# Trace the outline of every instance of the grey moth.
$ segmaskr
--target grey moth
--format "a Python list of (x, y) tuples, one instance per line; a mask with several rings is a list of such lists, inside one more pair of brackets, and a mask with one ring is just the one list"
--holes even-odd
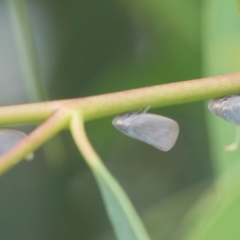
[(115, 127), (117, 129), (128, 136), (146, 143), (151, 145), (162, 151), (169, 151), (174, 145), (176, 141), (179, 134), (179, 127), (177, 122), (169, 118), (158, 115), (147, 113), (148, 107), (147, 109), (135, 112), (132, 112), (117, 116), (113, 119), (112, 123)]
[[(17, 130), (2, 128), (4, 129), (0, 129), (0, 156), (7, 152), (8, 151), (21, 141), (22, 139), (26, 137), (26, 134), (20, 131), (17, 131)], [(26, 160), (32, 160), (34, 156), (33, 153), (31, 153), (26, 156), (25, 157)]]
[(240, 95), (236, 94), (238, 95), (232, 95), (221, 98), (213, 99), (213, 100), (209, 102), (208, 107), (211, 112), (216, 115), (228, 121), (237, 125), (240, 125)]

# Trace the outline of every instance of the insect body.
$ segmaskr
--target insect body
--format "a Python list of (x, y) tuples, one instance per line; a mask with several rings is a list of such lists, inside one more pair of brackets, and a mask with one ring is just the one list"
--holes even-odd
[(230, 95), (232, 96), (227, 96), (222, 98), (218, 98), (211, 101), (210, 102), (208, 105), (209, 110), (216, 115), (230, 122), (235, 124), (240, 125), (240, 95)]
[[(0, 155), (4, 155), (3, 154), (8, 151), (18, 143), (24, 138), (26, 137), (26, 134), (20, 131), (15, 130), (11, 129), (7, 129), (3, 128), (4, 129), (0, 129)], [(26, 160), (32, 160), (34, 155), (33, 154), (32, 152), (25, 157)]]
[(146, 113), (148, 109), (143, 111), (133, 112), (121, 115), (114, 118), (112, 122), (115, 127), (120, 131), (129, 136), (149, 144), (163, 151), (169, 151), (174, 145), (177, 139), (179, 132), (179, 128), (178, 124), (174, 120), (161, 116), (153, 114)]

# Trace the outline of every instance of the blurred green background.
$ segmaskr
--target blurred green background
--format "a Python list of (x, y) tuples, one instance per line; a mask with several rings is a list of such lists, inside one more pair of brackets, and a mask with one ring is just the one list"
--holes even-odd
[[(141, 0), (137, 1), (115, 0), (71, 0), (67, 1), (45, 0), (26, 1), (40, 59), (40, 64), (48, 94), (51, 100), (73, 98), (124, 90), (239, 71), (240, 23), (233, 1), (217, 0), (171, 0)], [(232, 153), (224, 152), (224, 146), (234, 140), (235, 127), (210, 114), (204, 102), (199, 102), (149, 111), (172, 118), (178, 122), (180, 127), (180, 137), (171, 152), (162, 152), (148, 145), (129, 138), (115, 130), (111, 124), (112, 118), (103, 118), (86, 124), (87, 132), (93, 145), (111, 172), (115, 176), (126, 191), (142, 218), (153, 239), (184, 239), (195, 219), (197, 227), (202, 210), (207, 208), (198, 202), (203, 193), (215, 180), (219, 176), (233, 166), (238, 170), (239, 151)], [(0, 178), (0, 239), (21, 240), (42, 240), (81, 239), (88, 240), (115, 239), (100, 194), (93, 176), (78, 152), (68, 132), (62, 132), (60, 136), (65, 148), (51, 147), (54, 152), (59, 153), (61, 159), (46, 159), (42, 148), (36, 151), (36, 156), (33, 162), (22, 162)], [(0, 0), (0, 97), (1, 105), (19, 104), (29, 102), (16, 44), (13, 25), (6, 1)], [(225, 238), (217, 237), (216, 233), (222, 228), (219, 222), (214, 233), (210, 233), (203, 226), (204, 232), (211, 234), (198, 239), (240, 239), (236, 226), (236, 235)], [(227, 202), (229, 206), (239, 198), (235, 187), (232, 191), (226, 185), (232, 200)], [(22, 130), (31, 131), (35, 126), (21, 127)], [(208, 193), (203, 199), (210, 206)], [(226, 178), (230, 181), (237, 182), (229, 178), (235, 175)], [(229, 219), (239, 220), (230, 216)], [(216, 200), (213, 205), (217, 206)]]

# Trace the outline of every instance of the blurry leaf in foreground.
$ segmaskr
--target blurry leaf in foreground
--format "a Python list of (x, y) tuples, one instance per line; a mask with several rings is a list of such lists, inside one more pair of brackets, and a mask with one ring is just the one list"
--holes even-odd
[(239, 240), (240, 238), (239, 221), (240, 223), (240, 192), (239, 188), (240, 178), (240, 164), (239, 164), (233, 168), (225, 174), (224, 174), (218, 179), (214, 185), (214, 188), (210, 189), (193, 209), (184, 222), (181, 229), (185, 229), (186, 233), (182, 240), (216, 240), (224, 240), (228, 239), (235, 240)]
[(240, 1), (238, 0), (234, 0), (235, 5), (236, 9), (236, 11), (238, 12), (239, 18), (240, 16)]
[(153, 239), (156, 240), (162, 239), (166, 240), (170, 240), (174, 239), (175, 240), (179, 239), (179, 235), (176, 239), (175, 234), (176, 230), (178, 230), (180, 225), (186, 214), (196, 203), (207, 188), (211, 182), (206, 181), (189, 188), (181, 190), (180, 192), (175, 193), (168, 197), (162, 200), (156, 205), (152, 207), (146, 212), (145, 217), (146, 224)]

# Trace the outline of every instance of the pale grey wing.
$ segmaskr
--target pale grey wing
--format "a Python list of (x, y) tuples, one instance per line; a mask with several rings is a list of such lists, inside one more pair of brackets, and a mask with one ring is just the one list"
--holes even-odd
[(140, 140), (149, 144), (163, 151), (169, 151), (174, 145), (177, 139), (179, 132), (179, 128), (177, 123), (173, 120), (162, 116), (151, 114), (145, 113), (132, 118), (128, 119), (127, 124), (127, 132), (122, 131), (126, 134), (136, 139)]
[[(15, 130), (11, 129), (0, 129), (0, 155), (2, 155), (8, 151), (21, 141), (22, 139), (26, 137), (26, 134), (20, 131)], [(25, 158), (28, 160), (31, 160), (33, 157), (33, 153), (29, 153)]]
[(238, 95), (232, 95), (230, 96), (229, 96), (222, 98), (215, 99), (210, 102), (208, 106), (211, 112), (220, 117), (230, 122), (235, 124), (240, 125), (240, 96)]

